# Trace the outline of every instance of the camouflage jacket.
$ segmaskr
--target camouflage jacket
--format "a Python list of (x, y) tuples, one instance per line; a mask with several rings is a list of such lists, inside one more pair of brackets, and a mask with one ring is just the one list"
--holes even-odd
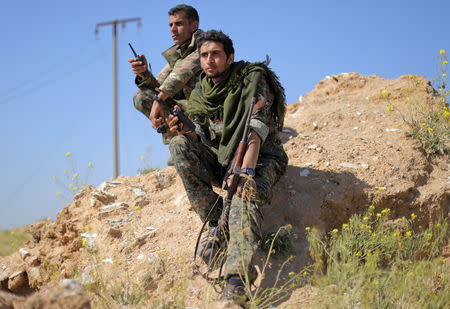
[(141, 90), (152, 89), (157, 89), (164, 92), (174, 99), (188, 99), (192, 90), (197, 82), (201, 69), (198, 52), (197, 53), (196, 37), (203, 31), (197, 30), (193, 35), (191, 41), (183, 45), (174, 45), (162, 53), (168, 63), (155, 78), (153, 76), (143, 81), (140, 76), (136, 76), (135, 83)]

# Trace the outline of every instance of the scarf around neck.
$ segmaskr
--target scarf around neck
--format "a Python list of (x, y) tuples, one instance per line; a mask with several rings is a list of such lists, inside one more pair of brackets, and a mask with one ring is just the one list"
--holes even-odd
[(202, 125), (208, 125), (209, 120), (215, 121), (219, 120), (223, 122), (223, 130), (217, 154), (219, 162), (224, 166), (228, 165), (233, 158), (238, 145), (244, 130), (246, 118), (252, 98), (256, 95), (257, 86), (262, 76), (266, 78), (269, 86), (274, 95), (274, 101), (271, 108), (272, 114), (279, 130), (282, 130), (285, 111), (285, 101), (284, 90), (274, 72), (262, 63), (250, 63), (242, 61), (238, 62), (234, 62), (221, 80), (215, 83), (202, 71), (199, 81), (190, 96), (187, 111), (189, 117)]

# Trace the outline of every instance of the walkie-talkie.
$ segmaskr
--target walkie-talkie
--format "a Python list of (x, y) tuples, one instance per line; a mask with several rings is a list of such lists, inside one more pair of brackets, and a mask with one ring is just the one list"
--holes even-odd
[[(141, 61), (144, 65), (144, 62), (141, 56), (136, 53), (131, 44), (130, 42), (129, 45), (134, 55), (136, 60), (139, 61)], [(146, 68), (146, 70), (143, 74), (145, 78), (149, 78), (151, 76), (149, 70), (148, 72), (148, 68)]]

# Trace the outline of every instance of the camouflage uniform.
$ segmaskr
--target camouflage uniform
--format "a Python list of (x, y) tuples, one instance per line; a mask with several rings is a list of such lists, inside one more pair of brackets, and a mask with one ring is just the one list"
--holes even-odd
[[(250, 282), (256, 279), (256, 272), (251, 261), (261, 235), (261, 228), (262, 216), (258, 206), (270, 202), (273, 186), (285, 172), (288, 160), (287, 156), (282, 146), (275, 123), (270, 111), (273, 96), (264, 77), (258, 82), (257, 93), (258, 98), (264, 101), (265, 105), (252, 115), (250, 126), (261, 138), (261, 145), (254, 178), (257, 188), (256, 196), (249, 202), (244, 203), (241, 198), (236, 195), (233, 197), (229, 211), (228, 222), (229, 238), (225, 278), (238, 274), (244, 276), (245, 270), (248, 274)], [(183, 182), (189, 201), (204, 223), (212, 206), (217, 200), (218, 206), (210, 216), (211, 222), (217, 222), (220, 218), (223, 206), (222, 197), (213, 191), (212, 186), (220, 184), (225, 176), (226, 170), (218, 161), (216, 153), (222, 130), (221, 120), (214, 123), (210, 120), (208, 127), (204, 126), (196, 131), (197, 135), (201, 137), (201, 141), (182, 135), (174, 137), (171, 141), (169, 147), (175, 167)], [(244, 264), (246, 269), (242, 269)]]
[[(133, 98), (134, 106), (148, 118), (151, 111), (154, 95), (161, 91), (167, 94), (177, 102), (183, 110), (185, 108), (189, 97), (198, 79), (201, 68), (195, 39), (201, 32), (201, 30), (197, 30), (190, 41), (181, 46), (174, 45), (161, 54), (166, 58), (168, 63), (166, 65), (157, 76), (156, 79), (152, 74), (149, 79), (142, 80), (140, 76), (136, 76), (135, 82), (139, 89), (138, 89)], [(168, 144), (173, 135), (170, 131), (162, 135), (164, 144)], [(168, 113), (168, 109), (164, 112)]]

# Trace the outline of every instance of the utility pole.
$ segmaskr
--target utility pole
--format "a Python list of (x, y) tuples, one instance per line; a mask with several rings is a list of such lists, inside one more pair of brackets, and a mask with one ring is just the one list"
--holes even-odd
[(133, 18), (129, 19), (119, 20), (115, 19), (112, 21), (107, 22), (97, 23), (95, 27), (95, 34), (97, 38), (99, 27), (113, 25), (113, 125), (114, 161), (114, 177), (118, 177), (119, 173), (118, 142), (118, 119), (117, 96), (117, 25), (120, 24), (124, 30), (125, 24), (129, 22), (137, 22), (138, 31), (141, 25), (141, 18)]

